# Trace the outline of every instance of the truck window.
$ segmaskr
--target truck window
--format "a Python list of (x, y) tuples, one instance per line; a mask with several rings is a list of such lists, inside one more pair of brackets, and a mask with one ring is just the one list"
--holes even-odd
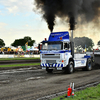
[(44, 43), (42, 46), (42, 50), (61, 50), (62, 48), (62, 43)]
[(45, 43), (42, 45), (42, 49), (47, 50), (48, 49), (48, 45), (49, 44)]

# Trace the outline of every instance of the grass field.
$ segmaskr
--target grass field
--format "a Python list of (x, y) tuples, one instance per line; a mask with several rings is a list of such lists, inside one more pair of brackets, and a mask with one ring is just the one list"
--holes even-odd
[(13, 67), (26, 66), (31, 66), (40, 65), (40, 63), (29, 63), (27, 64), (16, 64), (4, 65), (0, 65), (0, 68), (4, 68)]
[(85, 88), (87, 89), (83, 90), (73, 93), (76, 95), (74, 97), (66, 98), (67, 94), (66, 92), (66, 95), (62, 96), (61, 96), (57, 98), (51, 99), (54, 100), (100, 100), (100, 84), (95, 87)]

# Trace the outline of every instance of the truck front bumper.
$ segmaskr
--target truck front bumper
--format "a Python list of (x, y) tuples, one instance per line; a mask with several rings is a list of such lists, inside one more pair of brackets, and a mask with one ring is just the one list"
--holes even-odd
[(42, 67), (55, 67), (53, 68), (60, 67), (64, 67), (64, 64), (46, 64), (42, 63), (41, 66)]

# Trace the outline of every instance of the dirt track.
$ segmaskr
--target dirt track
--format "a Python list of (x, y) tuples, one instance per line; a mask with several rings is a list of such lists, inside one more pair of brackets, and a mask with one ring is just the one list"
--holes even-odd
[[(75, 73), (71, 74), (64, 74), (61, 72), (55, 72), (51, 74), (47, 74), (46, 71), (39, 69), (37, 69), (37, 67), (32, 67), (28, 68), (20, 69), (4, 70), (0, 71), (0, 91), (3, 91), (0, 94), (0, 100), (37, 100), (37, 99), (47, 95), (51, 95), (51, 94), (59, 92), (66, 91), (70, 82), (74, 82), (75, 84), (75, 88), (81, 86), (94, 82), (100, 82), (100, 69), (98, 69), (90, 71), (85, 71), (77, 70)], [(37, 70), (34, 70), (35, 69)]]
[(10, 60), (0, 61), (0, 65), (5, 64), (14, 64), (27, 63), (39, 63), (40, 61), (40, 59), (32, 59), (28, 60)]

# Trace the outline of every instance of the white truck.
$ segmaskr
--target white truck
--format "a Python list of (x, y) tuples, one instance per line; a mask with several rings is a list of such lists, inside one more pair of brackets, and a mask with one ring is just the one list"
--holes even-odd
[(63, 70), (65, 72), (70, 74), (74, 72), (74, 69), (78, 68), (82, 68), (84, 70), (88, 70), (88, 71), (92, 69), (92, 63), (91, 56), (86, 54), (74, 54), (74, 45), (73, 41), (69, 39), (69, 32), (65, 31), (67, 32), (55, 32), (51, 33), (47, 41), (46, 39), (40, 43), (42, 43), (42, 49), (40, 51), (40, 55), (41, 65), (42, 69), (44, 69), (49, 73), (50, 73), (54, 70), (53, 69), (59, 70)]

